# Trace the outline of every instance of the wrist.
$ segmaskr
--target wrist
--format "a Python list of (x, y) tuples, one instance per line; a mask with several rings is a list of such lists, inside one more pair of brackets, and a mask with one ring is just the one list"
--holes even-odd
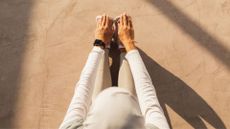
[(124, 42), (124, 46), (127, 52), (132, 50), (135, 49), (136, 49), (135, 42), (134, 40), (132, 40)]
[(137, 48), (136, 47), (134, 44), (130, 44), (126, 46), (125, 47), (126, 51), (128, 52)]
[(124, 44), (131, 45), (135, 43), (135, 41), (130, 39), (131, 40), (126, 40), (122, 41)]
[(106, 37), (100, 36), (95, 36), (95, 40), (100, 40), (106, 44), (110, 43), (109, 42), (108, 39), (104, 38)]

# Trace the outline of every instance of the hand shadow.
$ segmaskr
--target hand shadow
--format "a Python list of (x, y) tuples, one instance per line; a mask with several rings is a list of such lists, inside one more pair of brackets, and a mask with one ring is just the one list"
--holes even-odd
[(171, 128), (172, 128), (168, 113), (166, 109), (166, 105), (167, 105), (178, 114), (187, 122), (194, 128), (199, 129), (207, 129), (206, 125), (205, 124), (202, 120), (202, 119), (206, 121), (215, 128), (222, 129), (226, 129), (225, 125), (221, 119), (217, 114), (207, 103), (203, 98), (199, 95), (182, 80), (177, 77), (162, 67), (158, 64), (150, 57), (144, 52), (143, 51), (139, 49), (139, 51), (150, 75), (154, 85), (161, 105), (164, 111)]

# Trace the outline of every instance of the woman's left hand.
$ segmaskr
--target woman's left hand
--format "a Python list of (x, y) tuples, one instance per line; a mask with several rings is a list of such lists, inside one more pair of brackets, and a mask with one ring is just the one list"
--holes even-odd
[(109, 16), (104, 14), (97, 22), (97, 27), (95, 33), (95, 38), (101, 40), (106, 44), (104, 45), (109, 45), (109, 44), (111, 41), (114, 31), (113, 24), (113, 20), (109, 18)]

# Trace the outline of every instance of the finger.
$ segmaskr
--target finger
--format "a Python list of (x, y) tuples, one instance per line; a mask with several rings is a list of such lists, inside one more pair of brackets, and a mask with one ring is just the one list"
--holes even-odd
[(104, 13), (102, 16), (101, 14), (100, 23), (102, 25), (103, 25)]
[(108, 28), (109, 24), (109, 18), (107, 14), (105, 17), (106, 21), (105, 22), (105, 26), (107, 26)]
[(124, 25), (124, 16), (123, 13), (120, 19), (121, 26), (122, 25)]
[(128, 20), (127, 25), (128, 28), (132, 28), (129, 26), (131, 26), (130, 23), (131, 25), (130, 20)]
[(118, 33), (121, 32), (122, 28), (122, 24), (120, 23), (118, 23), (118, 28), (117, 26), (116, 33), (120, 34)]
[(100, 27), (101, 18), (98, 18), (96, 24), (97, 22), (97, 28)]
[(103, 14), (102, 19), (102, 24), (100, 25), (104, 26), (105, 24), (106, 19), (105, 18), (105, 14)]
[(130, 28), (134, 29), (133, 28), (133, 24), (131, 19), (130, 21)]
[(122, 24), (123, 23), (119, 22), (117, 24), (118, 28), (120, 28)]
[(132, 21), (131, 17), (129, 15), (128, 18), (128, 24), (130, 25), (127, 25), (131, 28), (133, 28)]
[(128, 19), (126, 13), (124, 16), (124, 25), (127, 26), (128, 26)]
[(102, 17), (101, 16), (97, 16), (96, 19), (97, 29), (100, 25), (100, 22)]
[(122, 16), (119, 16), (115, 18), (114, 22), (117, 27), (118, 22), (119, 23), (120, 23), (121, 17)]
[[(122, 22), (117, 22), (116, 27), (119, 27), (120, 28), (122, 24)], [(120, 18), (120, 20), (121, 20), (121, 19)]]
[(115, 30), (113, 25), (111, 28), (112, 33), (114, 34)]
[(119, 23), (118, 22), (114, 22), (114, 24), (112, 25), (114, 29), (114, 31), (118, 31), (118, 25)]
[(109, 20), (109, 26), (112, 27), (114, 22), (110, 17)]
[(97, 23), (97, 28), (99, 28), (100, 24), (98, 20)]
[(123, 24), (123, 15), (121, 15), (117, 23), (117, 25), (118, 25), (122, 26)]
[(127, 14), (127, 27), (130, 28), (130, 18)]

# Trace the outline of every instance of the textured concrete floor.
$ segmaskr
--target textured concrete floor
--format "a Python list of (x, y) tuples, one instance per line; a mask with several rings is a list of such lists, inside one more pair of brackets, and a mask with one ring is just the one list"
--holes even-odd
[(0, 0), (0, 129), (53, 129), (57, 128), (62, 120), (73, 93), (74, 86), (79, 77), (80, 72), (84, 65), (88, 54), (92, 47), (95, 25), (95, 16), (104, 12), (114, 17), (125, 11), (133, 17), (136, 37), (141, 53), (149, 71), (156, 88), (161, 104), (165, 111), (169, 122), (174, 129), (186, 129), (195, 128), (199, 129), (214, 128), (224, 129), (225, 128), (230, 128), (230, 115), (229, 111), (230, 105), (230, 0), (224, 0), (133, 0), (26, 0)]

